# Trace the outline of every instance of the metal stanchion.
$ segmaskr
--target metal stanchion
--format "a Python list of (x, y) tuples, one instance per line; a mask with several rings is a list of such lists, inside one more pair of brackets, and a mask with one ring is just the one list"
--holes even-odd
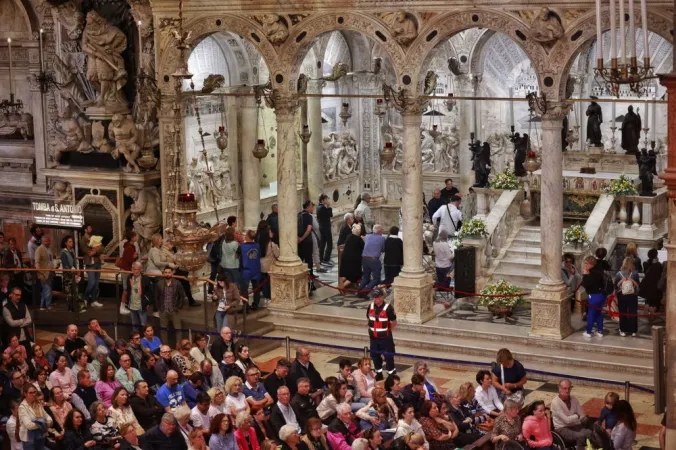
[(118, 321), (114, 322), (114, 333), (115, 339), (117, 342), (118, 336)]
[(662, 326), (653, 326), (651, 331), (653, 347), (653, 362), (654, 384), (654, 410), (655, 414), (663, 414), (666, 406), (666, 366), (664, 346), (665, 328)]
[(34, 343), (37, 342), (36, 333), (36, 325), (34, 320), (32, 320), (32, 336)]
[(193, 342), (192, 331), (192, 330), (190, 327), (188, 330), (188, 338), (190, 342)]
[(631, 385), (629, 381), (625, 381), (625, 400), (628, 402), (630, 402), (630, 393)]
[(247, 319), (247, 311), (248, 309), (247, 304), (244, 304), (243, 307), (243, 316), (242, 333), (243, 335), (247, 335), (246, 329)]
[(364, 349), (364, 358), (368, 358), (369, 356), (369, 347), (365, 346)]
[[(115, 274), (115, 296), (117, 308), (116, 309), (116, 313), (117, 317), (116, 321), (119, 322), (120, 320), (120, 307), (119, 309), (121, 298), (120, 300), (119, 283), (119, 278), (120, 274), (119, 272)], [(117, 340), (117, 335), (116, 338)]]
[[(208, 283), (204, 281), (203, 292), (203, 298), (204, 320), (204, 327), (205, 333), (209, 333), (208, 314), (207, 309), (208, 287)], [(215, 331), (220, 332), (220, 329)]]
[(291, 352), (291, 340), (289, 336), (286, 336), (285, 339), (286, 358), (288, 360), (290, 360)]

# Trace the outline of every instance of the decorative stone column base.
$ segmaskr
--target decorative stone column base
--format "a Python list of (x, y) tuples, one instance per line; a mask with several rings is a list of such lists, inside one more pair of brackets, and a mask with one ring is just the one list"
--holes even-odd
[(421, 324), (430, 320), (435, 317), (433, 306), (433, 279), (431, 275), (425, 273), (418, 275), (408, 276), (404, 273), (396, 278), (393, 283), (394, 291), (394, 306), (398, 321), (408, 323)]
[(307, 265), (300, 262), (298, 264), (290, 265), (273, 265), (270, 271), (271, 295), (270, 309), (287, 310), (296, 310), (308, 305), (309, 302), (308, 289)]
[(531, 319), (532, 323), (529, 335), (535, 337), (540, 337), (561, 340), (573, 333), (571, 322), (571, 309), (565, 285), (545, 286), (539, 285), (538, 288), (532, 291), (530, 296), (531, 310)]

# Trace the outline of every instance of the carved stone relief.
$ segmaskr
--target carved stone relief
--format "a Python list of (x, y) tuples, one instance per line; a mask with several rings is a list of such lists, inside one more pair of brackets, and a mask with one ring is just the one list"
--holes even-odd
[(398, 12), (382, 14), (382, 19), (388, 24), (395, 39), (400, 45), (407, 46), (416, 39), (418, 32), (418, 26), (413, 15), (403, 11), (398, 11)]
[(57, 203), (69, 203), (73, 200), (72, 192), (72, 188), (69, 182), (57, 180), (52, 183), (51, 191), (54, 196), (54, 201)]
[(133, 223), (133, 227), (139, 238), (139, 242), (143, 251), (150, 247), (152, 235), (160, 231), (162, 221), (161, 196), (157, 188), (153, 186), (151, 187), (145, 187), (141, 189), (130, 187), (124, 188), (124, 195), (132, 198), (134, 202), (129, 209)]
[(564, 29), (561, 20), (557, 14), (546, 7), (543, 7), (540, 11), (531, 24), (530, 34), (532, 38), (539, 42), (550, 44), (562, 37), (564, 33)]
[(355, 137), (349, 132), (333, 133), (323, 137), (323, 157), (324, 177), (326, 181), (338, 180), (346, 177), (357, 171), (359, 167), (359, 154)]
[(262, 26), (263, 31), (268, 39), (272, 44), (279, 45), (285, 42), (289, 35), (288, 27), (285, 21), (281, 16), (274, 14), (265, 14), (263, 15), (254, 17)]

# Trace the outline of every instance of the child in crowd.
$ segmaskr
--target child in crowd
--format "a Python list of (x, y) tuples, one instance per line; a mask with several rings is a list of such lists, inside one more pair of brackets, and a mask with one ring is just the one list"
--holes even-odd
[(611, 430), (614, 428), (617, 423), (617, 420), (615, 411), (615, 407), (620, 398), (618, 394), (614, 392), (608, 392), (605, 397), (605, 406), (601, 410), (600, 415), (597, 423), (601, 426), (610, 434)]

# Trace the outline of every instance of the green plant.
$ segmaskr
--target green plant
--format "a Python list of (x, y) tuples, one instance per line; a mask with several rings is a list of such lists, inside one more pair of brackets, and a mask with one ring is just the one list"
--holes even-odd
[(489, 187), (495, 189), (514, 190), (519, 189), (519, 183), (517, 178), (514, 172), (510, 170), (506, 169), (503, 171), (498, 173), (489, 183)]
[(504, 280), (500, 280), (488, 284), (480, 291), (480, 295), (478, 299), (478, 305), (485, 306), (490, 308), (505, 309), (511, 309), (524, 302), (524, 297), (520, 288)]
[(563, 244), (582, 244), (589, 243), (589, 238), (587, 234), (582, 226), (578, 224), (574, 224), (565, 230)]
[(615, 196), (637, 195), (638, 191), (634, 184), (633, 180), (632, 180), (624, 174), (621, 174), (619, 178), (611, 181), (609, 186), (604, 189), (604, 193)]
[(457, 237), (461, 239), (469, 237), (476, 237), (478, 236), (483, 237), (488, 236), (488, 233), (486, 223), (481, 219), (473, 218), (463, 223), (461, 228), (459, 232), (456, 232)]

